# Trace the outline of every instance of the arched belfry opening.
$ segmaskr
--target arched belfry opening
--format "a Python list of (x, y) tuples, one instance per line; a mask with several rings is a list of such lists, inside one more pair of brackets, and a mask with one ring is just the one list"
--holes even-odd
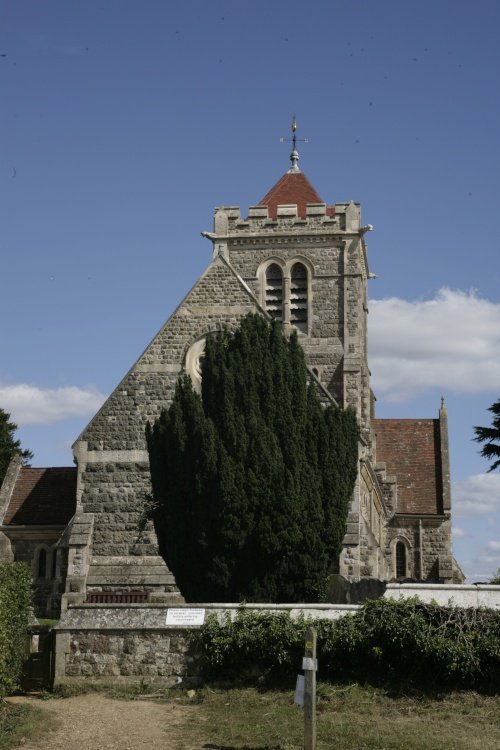
[(267, 267), (265, 277), (265, 309), (274, 319), (281, 323), (283, 319), (283, 276), (282, 269), (276, 263), (272, 263)]
[(290, 283), (290, 323), (303, 333), (307, 333), (308, 325), (308, 276), (306, 266), (302, 263), (298, 262), (292, 265)]

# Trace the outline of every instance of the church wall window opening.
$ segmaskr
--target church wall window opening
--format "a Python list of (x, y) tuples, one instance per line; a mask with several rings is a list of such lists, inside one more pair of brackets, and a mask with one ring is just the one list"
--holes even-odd
[(395, 551), (396, 565), (396, 578), (405, 578), (407, 574), (406, 563), (406, 546), (402, 541), (398, 541), (396, 545)]
[(265, 277), (265, 309), (273, 318), (279, 322), (283, 322), (283, 276), (282, 269), (276, 263), (272, 263), (266, 270)]
[(295, 258), (287, 262), (277, 258), (269, 258), (259, 269), (257, 274), (260, 281), (261, 293), (261, 303), (272, 318), (283, 324), (285, 330), (291, 327), (304, 334), (308, 335), (311, 316), (311, 278), (312, 272), (305, 260)]
[(292, 267), (291, 272), (290, 295), (290, 323), (303, 333), (307, 333), (308, 323), (308, 276), (306, 267), (301, 263), (295, 263)]

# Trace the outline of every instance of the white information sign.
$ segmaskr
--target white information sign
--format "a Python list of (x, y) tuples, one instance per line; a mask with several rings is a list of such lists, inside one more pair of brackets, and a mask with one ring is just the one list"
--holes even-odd
[(203, 625), (205, 617), (205, 608), (197, 608), (181, 607), (179, 608), (170, 608), (167, 610), (166, 621), (166, 625), (176, 626), (180, 627), (194, 625)]
[(302, 662), (302, 669), (306, 671), (317, 671), (317, 660), (313, 658), (309, 657), (303, 657)]
[(304, 705), (304, 675), (299, 674), (297, 676), (294, 703), (301, 706)]

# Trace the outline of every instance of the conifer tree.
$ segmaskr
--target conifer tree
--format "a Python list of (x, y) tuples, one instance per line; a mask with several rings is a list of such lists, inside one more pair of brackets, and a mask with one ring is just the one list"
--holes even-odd
[(9, 421), (11, 416), (0, 408), (0, 486), (1, 486), (9, 465), (14, 456), (20, 455), (22, 459), (23, 465), (28, 465), (34, 454), (28, 449), (22, 449), (20, 441), (15, 439), (14, 435), (17, 429), (17, 425)]
[(474, 430), (476, 435), (474, 439), (477, 442), (483, 443), (480, 453), (486, 459), (493, 462), (488, 471), (492, 471), (500, 467), (500, 398), (489, 407), (489, 411), (493, 414), (492, 425), (491, 427), (474, 426)]
[(223, 331), (208, 336), (202, 368), (202, 397), (195, 393), (187, 376), (178, 381), (172, 404), (147, 431), (155, 509), (154, 518), (162, 552), (187, 601), (316, 601), (323, 589), (329, 569), (337, 561), (344, 532), (348, 504), (356, 479), (358, 430), (354, 412), (320, 404), (317, 386), (308, 376), (304, 355), (295, 333), (287, 340), (276, 322), (268, 323), (262, 316), (252, 315), (245, 317), (236, 332)]

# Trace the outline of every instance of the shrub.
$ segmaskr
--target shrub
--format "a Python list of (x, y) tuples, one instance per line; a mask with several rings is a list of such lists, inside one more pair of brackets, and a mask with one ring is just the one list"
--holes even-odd
[(414, 600), (398, 601), (380, 599), (370, 601), (356, 613), (336, 620), (294, 621), (286, 614), (255, 613), (241, 610), (234, 622), (227, 620), (220, 626), (215, 618), (209, 618), (201, 633), (201, 643), (208, 677), (219, 679), (237, 678), (246, 680), (261, 676), (270, 681), (292, 681), (300, 667), (306, 627), (311, 624), (316, 628), (319, 674), (323, 680), (365, 682), (432, 689), (466, 688), (495, 693), (500, 691), (500, 613), (493, 610), (456, 608), (425, 604)]
[(12, 692), (18, 686), (25, 654), (29, 607), (31, 603), (31, 573), (28, 567), (21, 563), (0, 563), (0, 698)]

